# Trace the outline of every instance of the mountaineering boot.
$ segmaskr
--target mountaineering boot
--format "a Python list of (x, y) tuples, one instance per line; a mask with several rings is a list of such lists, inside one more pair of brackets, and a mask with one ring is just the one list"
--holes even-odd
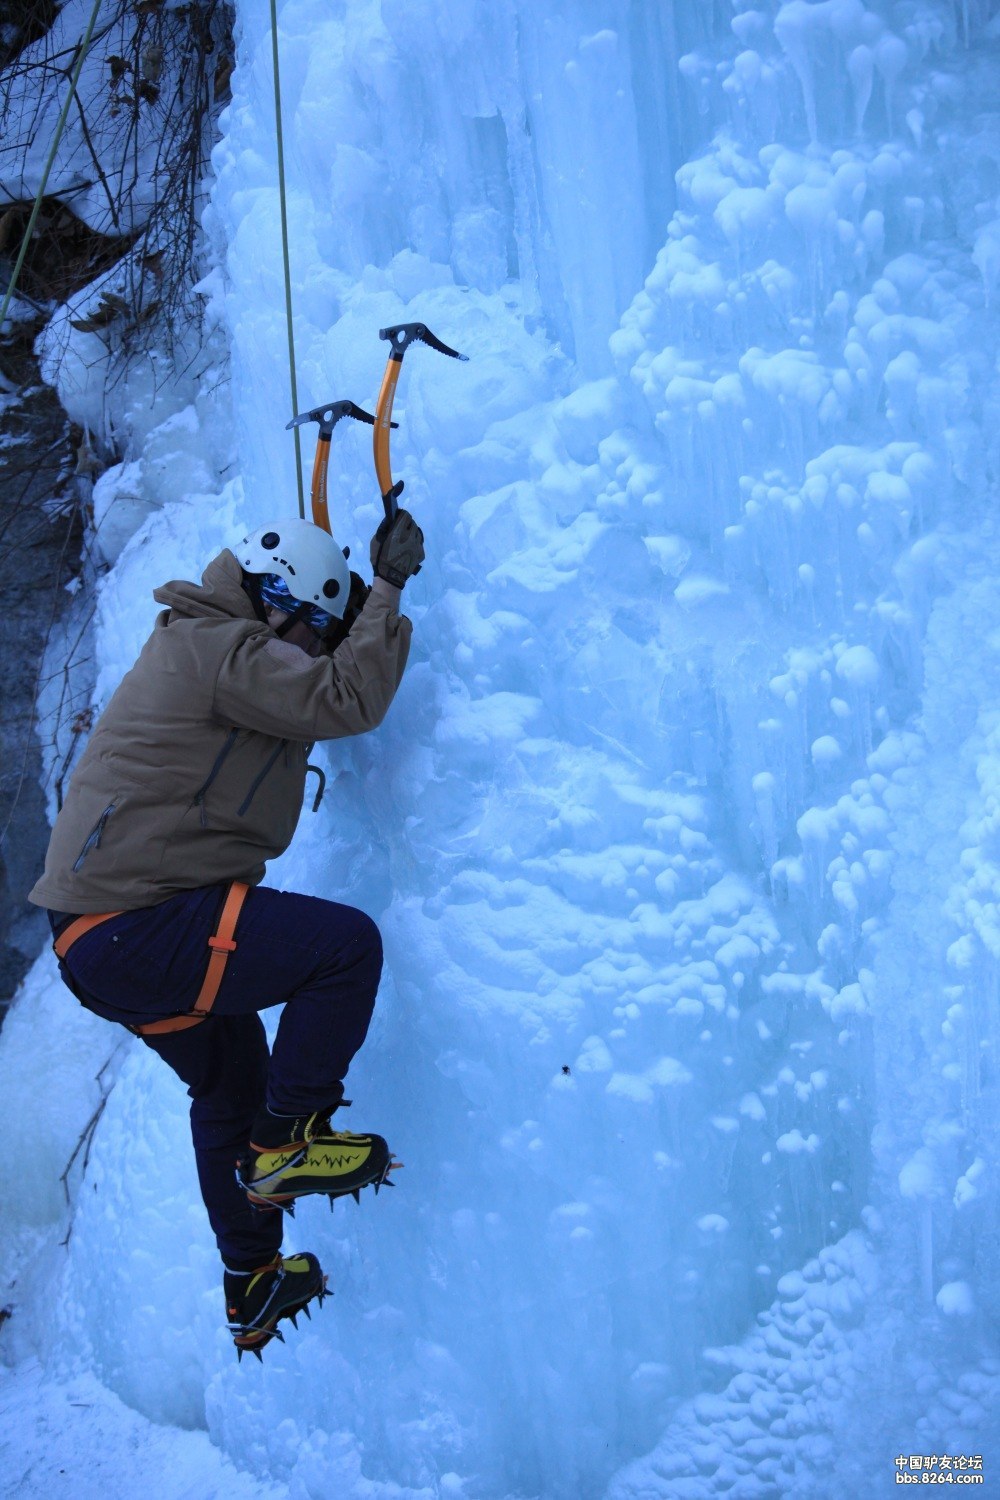
[(378, 1135), (331, 1131), (330, 1122), (331, 1109), (297, 1116), (275, 1115), (265, 1107), (259, 1111), (252, 1128), (249, 1152), (237, 1163), (237, 1178), (252, 1205), (261, 1209), (280, 1208), (292, 1213), (295, 1199), (308, 1194), (323, 1194), (332, 1199), (350, 1193), (358, 1199), (360, 1189), (372, 1184), (378, 1192), (393, 1165), (386, 1141)]
[(326, 1279), (315, 1256), (308, 1252), (286, 1257), (279, 1255), (265, 1265), (249, 1272), (224, 1271), (224, 1287), (229, 1328), (241, 1362), (244, 1351), (252, 1352), (261, 1360), (261, 1350), (274, 1337), (284, 1340), (276, 1325), (281, 1318), (290, 1318), (295, 1326), (298, 1312), (303, 1311), (310, 1317), (307, 1304), (315, 1297), (321, 1304), (326, 1293)]

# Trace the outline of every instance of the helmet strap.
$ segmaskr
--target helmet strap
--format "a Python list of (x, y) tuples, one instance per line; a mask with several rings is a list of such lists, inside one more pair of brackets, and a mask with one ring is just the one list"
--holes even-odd
[(250, 598), (256, 616), (262, 623), (267, 624), (267, 611), (262, 598), (261, 587), (261, 575), (244, 573), (241, 586)]
[[(263, 624), (269, 624), (267, 608), (262, 596), (261, 575), (244, 573), (242, 587), (250, 599), (257, 617)], [(308, 603), (298, 602), (295, 608), (274, 631), (275, 635), (282, 639), (300, 621), (308, 615), (310, 607)]]
[(301, 620), (307, 615), (310, 607), (307, 603), (299, 603), (294, 611), (286, 617), (282, 624), (275, 629), (275, 633), (279, 638), (283, 637)]

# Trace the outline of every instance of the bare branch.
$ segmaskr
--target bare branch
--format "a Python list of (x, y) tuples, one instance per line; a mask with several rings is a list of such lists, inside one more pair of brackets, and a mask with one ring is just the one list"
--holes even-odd
[[(81, 1177), (85, 1179), (96, 1129), (106, 1107), (111, 1090), (104, 1090), (104, 1076), (108, 1068), (127, 1042), (128, 1036), (119, 1040), (94, 1078), (101, 1091), (101, 1098), (79, 1135), (75, 1147), (59, 1180), (62, 1184), (68, 1208), (73, 1208), (69, 1185), (69, 1178), (75, 1163), (82, 1154)], [(65, 1238), (59, 1243), (64, 1247), (69, 1245), (75, 1220), (71, 1217)]]

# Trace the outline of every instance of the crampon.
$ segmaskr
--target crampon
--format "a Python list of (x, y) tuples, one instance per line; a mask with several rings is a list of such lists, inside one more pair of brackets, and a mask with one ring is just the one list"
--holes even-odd
[(377, 1135), (332, 1131), (329, 1111), (294, 1117), (274, 1116), (263, 1110), (255, 1122), (249, 1150), (237, 1163), (236, 1178), (252, 1206), (263, 1211), (278, 1209), (292, 1216), (297, 1198), (309, 1195), (327, 1195), (332, 1209), (335, 1199), (349, 1194), (360, 1202), (360, 1189), (372, 1185), (377, 1193), (382, 1186), (393, 1186), (389, 1173), (403, 1165), (393, 1160), (385, 1139)]
[(300, 1312), (311, 1318), (308, 1304), (315, 1299), (320, 1306), (327, 1295), (327, 1280), (315, 1256), (307, 1252), (286, 1257), (276, 1256), (274, 1260), (252, 1272), (243, 1273), (226, 1271), (224, 1278), (228, 1324), (241, 1363), (244, 1352), (250, 1352), (262, 1361), (262, 1349), (274, 1338), (284, 1341), (284, 1335), (277, 1325), (281, 1319), (288, 1318), (297, 1328), (297, 1317)]

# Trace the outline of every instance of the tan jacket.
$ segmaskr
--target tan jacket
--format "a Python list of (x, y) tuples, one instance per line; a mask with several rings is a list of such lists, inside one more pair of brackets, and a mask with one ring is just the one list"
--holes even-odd
[(77, 766), (51, 836), (44, 872), (28, 899), (61, 912), (89, 913), (151, 906), (180, 891), (235, 878), (255, 885), (263, 878), (265, 861), (282, 853), (291, 841), (302, 806), (308, 749), (313, 741), (355, 735), (379, 725), (399, 685), (407, 658), (412, 626), (395, 608), (396, 591), (378, 581), (350, 633), (333, 655), (314, 658), (280, 639), (254, 615), (236, 558), (228, 549), (208, 565), (201, 585), (174, 581), (155, 591), (154, 598), (166, 606), (134, 666), (125, 676), (98, 723)]

